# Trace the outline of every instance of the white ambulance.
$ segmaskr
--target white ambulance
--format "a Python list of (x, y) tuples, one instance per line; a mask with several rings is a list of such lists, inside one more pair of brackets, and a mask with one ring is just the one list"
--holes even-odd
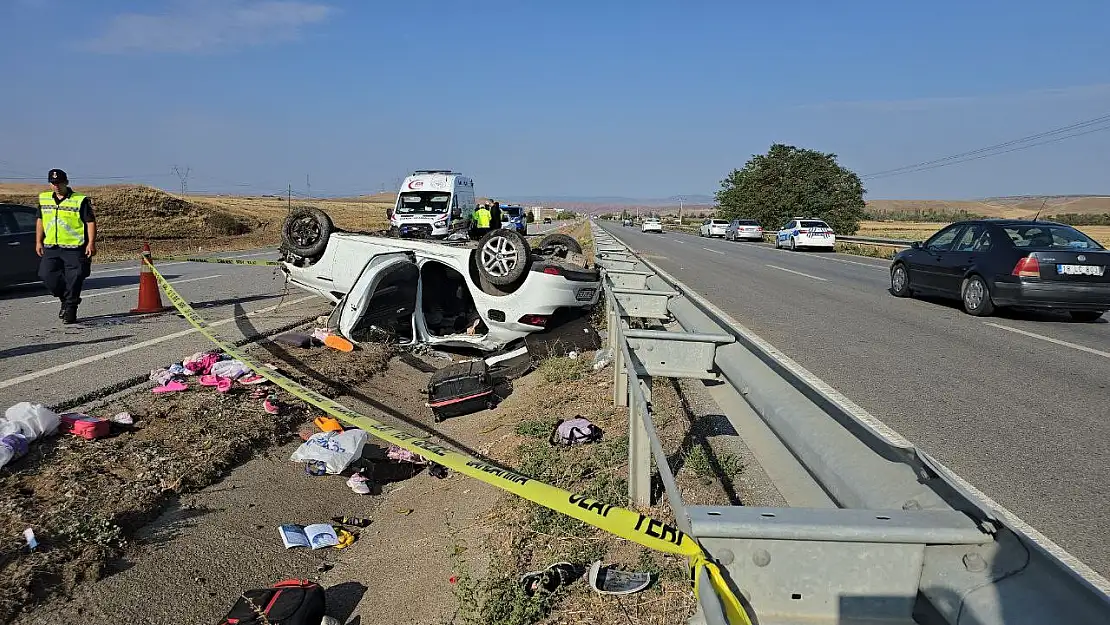
[(473, 179), (449, 170), (419, 170), (406, 177), (398, 193), (395, 205), (390, 212), (390, 225), (392, 234), (404, 237), (435, 238), (444, 238), (453, 233), (466, 231), (468, 220), (476, 208)]

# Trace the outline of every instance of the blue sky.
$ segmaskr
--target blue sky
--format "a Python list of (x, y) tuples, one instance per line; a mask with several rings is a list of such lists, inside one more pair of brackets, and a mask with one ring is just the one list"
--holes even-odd
[[(415, 168), (448, 167), (473, 175), (478, 193), (502, 196), (616, 196), (656, 198), (682, 194), (711, 194), (728, 172), (776, 141), (836, 153), (846, 166), (865, 174), (970, 150), (1110, 113), (1110, 3), (1100, 0), (933, 2), (826, 1), (742, 2), (490, 1), (448, 2), (192, 0), (0, 0), (0, 69), (6, 97), (0, 97), (0, 178), (42, 177), (50, 166), (63, 166), (77, 185), (121, 177), (176, 188), (171, 166), (190, 167), (189, 190), (272, 192), (291, 184), (296, 191), (329, 194), (392, 190), (396, 178)], [(959, 198), (1038, 193), (1109, 193), (1110, 132), (1099, 133), (933, 171), (864, 181), (872, 198)]]

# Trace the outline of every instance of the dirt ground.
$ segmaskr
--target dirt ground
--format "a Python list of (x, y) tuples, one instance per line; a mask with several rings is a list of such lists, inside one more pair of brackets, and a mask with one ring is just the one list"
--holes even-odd
[[(298, 425), (311, 415), (302, 403), (289, 400), (276, 418), (263, 412), (260, 401), (249, 399), (251, 389), (239, 386), (226, 396), (197, 385), (181, 394), (154, 396), (144, 389), (89, 412), (97, 416), (109, 416), (126, 411), (134, 417), (135, 426), (94, 442), (62, 435), (34, 442), (28, 455), (0, 469), (0, 623), (7, 623), (23, 609), (54, 594), (71, 592), (77, 585), (111, 573), (111, 563), (126, 552), (131, 537), (178, 496), (201, 489), (219, 479), (230, 468), (250, 458), (254, 452), (291, 439)], [(322, 349), (308, 351), (302, 356), (334, 383), (329, 389), (310, 379), (307, 383), (326, 393), (337, 385), (357, 384), (383, 370), (389, 357), (386, 349), (375, 346), (352, 353), (340, 364)], [(32, 528), (41, 546), (32, 553), (26, 553), (22, 536), (25, 528)]]

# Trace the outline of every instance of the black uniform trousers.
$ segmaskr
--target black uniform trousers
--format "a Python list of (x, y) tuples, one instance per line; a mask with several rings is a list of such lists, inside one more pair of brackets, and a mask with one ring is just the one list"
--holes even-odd
[(73, 248), (45, 247), (40, 263), (39, 276), (53, 296), (60, 298), (64, 306), (77, 306), (81, 301), (80, 297), (84, 282), (91, 272), (91, 260), (86, 256), (83, 248)]

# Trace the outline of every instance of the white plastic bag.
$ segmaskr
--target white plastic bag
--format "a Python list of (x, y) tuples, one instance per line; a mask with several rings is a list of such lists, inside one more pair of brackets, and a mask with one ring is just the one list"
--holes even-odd
[[(44, 436), (56, 433), (60, 420), (59, 415), (40, 404), (32, 404), (28, 402), (19, 402), (5, 411), (5, 421), (19, 425), (20, 431), (30, 442)], [(11, 429), (8, 425), (6, 429)]]
[(304, 463), (317, 461), (325, 463), (327, 474), (340, 474), (355, 459), (361, 456), (365, 444), (368, 438), (368, 432), (358, 429), (349, 429), (342, 432), (326, 432), (315, 434), (295, 450), (290, 459), (291, 461)]

